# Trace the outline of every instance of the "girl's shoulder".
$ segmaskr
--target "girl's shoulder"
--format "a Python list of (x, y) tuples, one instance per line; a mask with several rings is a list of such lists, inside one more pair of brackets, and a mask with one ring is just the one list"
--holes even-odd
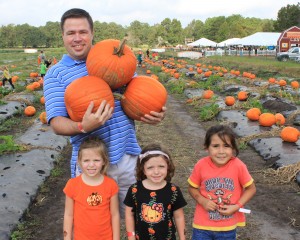
[(104, 175), (104, 179), (103, 182), (104, 184), (117, 185), (116, 181), (112, 178), (106, 175)]

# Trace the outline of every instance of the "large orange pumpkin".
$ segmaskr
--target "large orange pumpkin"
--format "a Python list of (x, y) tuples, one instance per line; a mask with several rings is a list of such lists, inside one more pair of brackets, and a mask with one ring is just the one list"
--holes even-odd
[(40, 112), (39, 118), (42, 123), (45, 124), (47, 123), (47, 118), (46, 113), (44, 110), (41, 114)]
[(239, 93), (238, 91), (238, 96), (237, 94), (238, 100), (243, 101), (247, 100), (248, 96), (248, 93), (244, 91), (240, 91)]
[(284, 116), (280, 113), (276, 113), (275, 116), (276, 121), (276, 125), (282, 126), (283, 125), (284, 125), (286, 120)]
[(93, 76), (86, 76), (79, 78), (72, 82), (66, 89), (64, 97), (65, 102), (68, 114), (72, 120), (78, 122), (82, 121), (82, 119), (89, 105), (92, 100), (94, 103), (94, 107), (92, 111), (94, 113), (98, 108), (103, 100), (110, 104), (111, 107), (114, 107), (114, 98), (111, 90), (108, 84), (103, 80), (97, 77)]
[(136, 70), (136, 58), (134, 54), (131, 50), (125, 43), (125, 39), (121, 42), (118, 40), (111, 39), (107, 39), (99, 42), (94, 45), (91, 49), (88, 55), (86, 63), (88, 74), (92, 76), (96, 76), (102, 79), (107, 82), (112, 89), (116, 89), (122, 86), (127, 84), (132, 78)]
[(227, 106), (231, 106), (235, 104), (235, 98), (232, 96), (226, 96), (225, 99), (225, 103)]
[(262, 113), (259, 117), (259, 123), (261, 126), (270, 127), (276, 123), (276, 119), (274, 114), (270, 113)]
[(35, 115), (36, 111), (35, 107), (33, 106), (27, 106), (24, 110), (24, 114), (27, 116), (31, 116)]
[(290, 142), (297, 142), (299, 138), (299, 132), (297, 128), (291, 127), (286, 127), (284, 128), (283, 128), (280, 134), (281, 137), (283, 141)]
[(250, 109), (246, 112), (246, 114), (247, 118), (252, 121), (256, 121), (259, 120), (259, 116), (261, 115), (261, 110), (258, 108), (252, 108)]
[(291, 87), (295, 89), (298, 89), (299, 87), (299, 82), (297, 81), (292, 81), (291, 83)]
[(158, 81), (150, 77), (146, 76), (139, 76), (132, 79), (127, 86), (125, 92), (121, 97), (121, 104), (123, 109), (127, 116), (135, 120), (139, 120), (140, 121), (142, 117), (146, 114), (150, 114), (150, 111), (161, 112), (163, 106), (165, 106), (167, 99), (167, 92), (163, 85)]
[(214, 95), (214, 92), (211, 90), (205, 90), (203, 93), (202, 97), (205, 99), (209, 99), (213, 97), (212, 96)]

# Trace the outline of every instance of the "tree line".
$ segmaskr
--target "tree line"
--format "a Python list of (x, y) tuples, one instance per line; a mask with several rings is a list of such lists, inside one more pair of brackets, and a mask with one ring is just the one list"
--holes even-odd
[[(204, 22), (200, 20), (192, 20), (184, 29), (180, 21), (176, 19), (165, 18), (161, 23), (151, 26), (147, 23), (143, 23), (139, 21), (134, 21), (127, 27), (111, 22), (110, 23), (95, 21), (94, 26), (95, 33), (94, 40), (96, 42), (106, 39), (121, 39), (127, 34), (128, 44), (132, 46), (139, 46), (146, 45), (152, 47), (163, 46), (175, 46), (178, 44), (184, 44), (186, 38), (191, 38), (195, 40), (204, 37), (214, 41), (219, 42), (231, 38), (241, 38), (252, 34), (256, 32), (281, 32), (292, 26), (300, 26), (300, 3), (296, 5), (289, 5), (281, 8), (278, 12), (276, 20), (268, 19), (250, 18), (246, 18), (238, 14), (232, 15), (227, 17), (221, 16), (209, 18)], [(45, 26), (35, 27), (28, 24), (17, 25), (11, 24), (5, 26), (1, 26), (0, 31), (0, 48), (15, 48), (19, 47), (26, 48), (41, 48), (62, 47), (63, 43), (61, 37), (60, 22), (47, 22)]]

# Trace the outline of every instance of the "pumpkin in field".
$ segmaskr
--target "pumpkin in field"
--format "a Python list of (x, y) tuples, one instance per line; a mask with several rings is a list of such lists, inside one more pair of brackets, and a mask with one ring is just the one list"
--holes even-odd
[(280, 134), (281, 137), (283, 141), (290, 142), (297, 142), (299, 138), (299, 132), (297, 128), (291, 127), (286, 127), (284, 128), (283, 128)]
[(227, 106), (231, 106), (235, 104), (235, 98), (232, 96), (226, 96), (225, 99), (225, 103)]
[(276, 119), (274, 114), (270, 113), (262, 113), (259, 117), (259, 124), (262, 126), (266, 127), (270, 127), (276, 123)]
[(41, 113), (40, 113), (39, 117), (40, 121), (44, 124), (48, 123), (47, 122), (46, 112), (45, 111)]
[(276, 82), (276, 79), (274, 78), (270, 78), (269, 77), (268, 82), (272, 84)]
[(20, 78), (17, 76), (13, 76), (12, 78), (12, 82), (14, 83)]
[(246, 114), (247, 118), (252, 121), (256, 121), (259, 120), (259, 116), (261, 115), (261, 110), (258, 108), (252, 108), (250, 109), (246, 112)]
[(202, 98), (207, 99), (213, 98), (212, 97), (214, 94), (215, 93), (211, 90), (205, 90), (203, 93)]
[(88, 55), (86, 63), (88, 74), (91, 76), (95, 76), (100, 78), (107, 82), (112, 89), (116, 89), (127, 84), (132, 78), (136, 70), (136, 58), (134, 54), (131, 50), (125, 43), (125, 39), (121, 41), (113, 39), (109, 39), (98, 42), (91, 49)]
[(178, 73), (174, 73), (174, 78), (178, 79), (180, 76), (180, 74)]
[(43, 104), (45, 104), (45, 97), (43, 95), (40, 99), (40, 103)]
[(24, 114), (27, 116), (31, 116), (35, 115), (36, 111), (35, 107), (31, 106), (27, 106), (24, 110)]
[(68, 114), (72, 120), (78, 122), (82, 121), (82, 119), (89, 105), (93, 100), (94, 106), (92, 112), (95, 113), (98, 108), (103, 100), (110, 104), (111, 107), (114, 107), (114, 98), (111, 90), (108, 84), (103, 80), (97, 77), (93, 76), (86, 76), (79, 78), (72, 82), (66, 89), (64, 97), (65, 102)]
[(297, 81), (292, 81), (291, 83), (291, 87), (294, 89), (298, 89), (299, 87), (299, 82)]
[(248, 93), (244, 91), (240, 91), (239, 93), (238, 91), (238, 96), (237, 94), (238, 100), (243, 101), (247, 100), (248, 96)]
[(38, 77), (38, 73), (36, 72), (31, 72), (30, 75), (31, 79), (32, 78)]
[(282, 87), (287, 85), (287, 82), (285, 80), (281, 79), (282, 80), (279, 80), (278, 84)]
[(150, 77), (141, 75), (132, 79), (127, 86), (125, 91), (123, 95), (115, 96), (121, 98), (121, 105), (126, 115), (135, 120), (140, 120), (146, 114), (150, 114), (150, 111), (161, 112), (163, 106), (165, 106), (167, 99), (167, 92), (164, 86), (158, 81)]
[(285, 124), (285, 120), (286, 121), (284, 116), (280, 113), (276, 113), (275, 116), (276, 121), (276, 125), (277, 125), (281, 126)]

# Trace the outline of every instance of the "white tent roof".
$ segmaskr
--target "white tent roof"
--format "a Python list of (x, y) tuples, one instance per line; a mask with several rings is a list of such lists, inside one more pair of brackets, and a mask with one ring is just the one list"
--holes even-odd
[(240, 38), (231, 38), (226, 40), (225, 40), (217, 44), (218, 47), (222, 47), (230, 45), (232, 45), (232, 43), (238, 40), (240, 40)]
[(281, 33), (271, 32), (258, 32), (256, 33), (251, 35), (240, 39), (235, 41), (230, 44), (233, 45), (245, 45), (264, 46), (275, 46), (277, 45), (277, 41)]
[(187, 44), (189, 46), (216, 46), (217, 43), (206, 38), (201, 38), (199, 39), (194, 42)]

